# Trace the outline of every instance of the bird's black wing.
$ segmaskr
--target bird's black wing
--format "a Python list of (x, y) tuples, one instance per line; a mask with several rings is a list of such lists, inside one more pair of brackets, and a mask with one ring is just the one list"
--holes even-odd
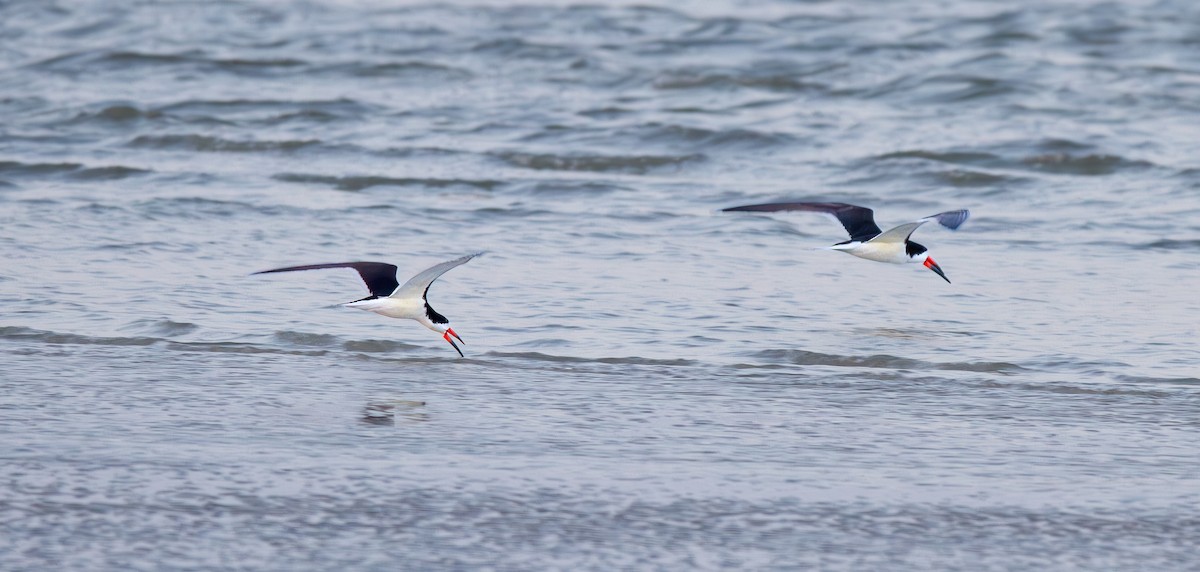
[(391, 264), (378, 262), (343, 262), (285, 267), (256, 272), (255, 274), (310, 270), (332, 268), (354, 268), (361, 277), (373, 296), (382, 297), (390, 296), (399, 285), (396, 277), (397, 267)]
[(842, 225), (849, 234), (852, 241), (866, 241), (880, 234), (881, 230), (874, 221), (872, 209), (843, 203), (793, 202), (783, 202), (740, 206), (724, 209), (724, 211), (776, 212), (789, 211), (797, 211), (818, 212), (833, 215)]

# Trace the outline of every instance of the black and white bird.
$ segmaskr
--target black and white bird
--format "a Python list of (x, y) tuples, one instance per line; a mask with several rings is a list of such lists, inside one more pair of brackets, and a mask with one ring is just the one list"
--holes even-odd
[(929, 254), (926, 247), (909, 239), (912, 233), (926, 222), (935, 221), (949, 229), (957, 229), (969, 216), (968, 209), (943, 212), (900, 225), (885, 232), (875, 223), (872, 209), (843, 203), (795, 202), (783, 202), (740, 206), (724, 209), (724, 211), (776, 212), (789, 211), (803, 211), (823, 213), (834, 216), (850, 235), (850, 239), (827, 248), (845, 252), (864, 259), (892, 263), (920, 263), (936, 273), (949, 283), (950, 281), (940, 267)]
[(380, 262), (349, 262), (317, 264), (278, 268), (253, 273), (258, 274), (334, 268), (354, 268), (370, 290), (370, 296), (342, 305), (369, 311), (393, 318), (412, 319), (441, 335), (463, 357), (462, 351), (450, 336), (464, 343), (462, 339), (451, 327), (447, 318), (434, 310), (429, 304), (427, 297), (429, 288), (436, 279), (446, 272), (469, 261), (483, 252), (465, 256), (435, 265), (414, 276), (400, 286), (397, 279), (397, 266)]

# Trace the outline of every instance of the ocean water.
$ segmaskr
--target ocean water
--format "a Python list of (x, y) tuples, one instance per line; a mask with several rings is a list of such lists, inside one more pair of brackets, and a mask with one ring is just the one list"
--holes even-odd
[[(0, 1), (0, 568), (7, 570), (1158, 570), (1200, 570), (1200, 295), (1200, 6), (1181, 0), (1113, 2), (694, 2), (88, 1)], [(873, 207), (882, 227), (965, 207), (973, 217), (955, 233), (928, 224), (916, 233), (954, 283), (916, 265), (890, 266), (816, 249), (845, 239), (841, 227), (820, 215), (723, 213), (725, 207), (778, 200), (840, 201)], [(422, 326), (338, 306), (366, 294), (350, 269), (251, 276), (270, 267), (351, 260), (391, 261), (404, 278), (435, 263), (480, 250), (488, 252), (440, 278), (429, 299), (466, 341), (464, 359)]]

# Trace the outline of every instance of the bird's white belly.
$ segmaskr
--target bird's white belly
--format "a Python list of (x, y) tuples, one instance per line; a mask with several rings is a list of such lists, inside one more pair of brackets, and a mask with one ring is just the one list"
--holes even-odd
[(345, 306), (369, 311), (388, 317), (406, 319), (421, 319), (425, 317), (425, 308), (423, 300), (410, 298), (377, 298), (358, 301), (345, 304)]
[(832, 246), (836, 250), (840, 250), (861, 258), (875, 261), (891, 263), (905, 263), (914, 261), (907, 255), (904, 243), (885, 242), (881, 243), (868, 241), (863, 243), (840, 245)]

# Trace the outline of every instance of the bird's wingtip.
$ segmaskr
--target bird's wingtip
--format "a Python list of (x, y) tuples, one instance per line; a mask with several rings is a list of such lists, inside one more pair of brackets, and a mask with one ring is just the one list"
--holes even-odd
[(470, 261), (487, 253), (488, 251), (484, 250), (464, 255), (454, 260), (460, 263), (465, 263)]
[(943, 221), (939, 220), (943, 225), (952, 230), (956, 230), (970, 218), (970, 211), (967, 209), (961, 209), (947, 214), (947, 220)]

